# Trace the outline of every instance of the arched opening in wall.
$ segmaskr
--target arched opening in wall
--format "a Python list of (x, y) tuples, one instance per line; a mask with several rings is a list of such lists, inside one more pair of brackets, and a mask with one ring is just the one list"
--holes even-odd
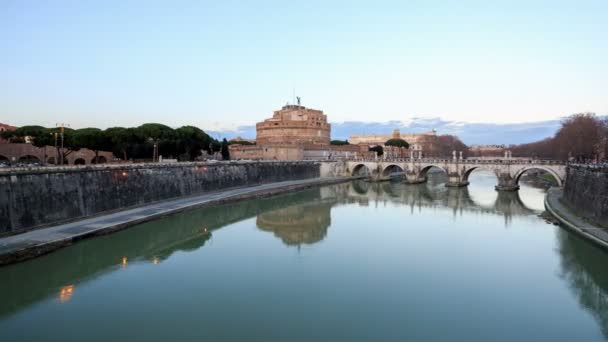
[(38, 157), (31, 155), (23, 155), (25, 156), (21, 156), (18, 160), (19, 163), (29, 164), (40, 163), (40, 159)]
[(99, 157), (95, 157), (91, 160), (91, 164), (100, 164), (107, 163), (107, 161), (106, 157), (102, 156), (97, 156)]
[(419, 179), (426, 178), (429, 185), (436, 185), (448, 182), (447, 181), (447, 172), (444, 168), (434, 165), (429, 165), (421, 169), (419, 176)]
[(365, 165), (363, 164), (359, 164), (354, 167), (352, 172), (352, 176), (359, 177), (367, 177), (371, 176), (371, 172), (369, 168)]
[(74, 162), (74, 165), (85, 165), (86, 163), (85, 159), (81, 158), (77, 158)]
[(519, 193), (521, 200), (525, 206), (531, 209), (540, 211), (544, 211), (544, 200), (547, 189), (553, 186), (562, 186), (562, 179), (552, 170), (548, 168), (538, 167), (532, 166), (534, 167), (524, 167), (516, 172), (514, 178), (515, 183), (520, 186)]
[(3, 155), (0, 155), (0, 164), (8, 164), (10, 163), (10, 159), (7, 157)]
[(552, 170), (548, 168), (538, 167), (527, 167), (522, 169), (517, 172), (515, 178), (516, 184), (520, 185), (524, 184), (530, 184), (536, 187), (543, 187), (548, 188), (552, 186), (562, 186), (562, 179)]
[(55, 165), (56, 164), (55, 157), (51, 157), (47, 158), (47, 164)]
[(386, 167), (385, 167), (383, 171), (382, 172), (382, 176), (385, 177), (396, 178), (400, 178), (404, 177), (405, 174), (404, 169), (397, 165), (390, 165)]
[(494, 207), (497, 201), (498, 195), (494, 188), (498, 183), (498, 178), (492, 169), (481, 166), (475, 166), (465, 171), (463, 177), (463, 181), (469, 182), (468, 189), (468, 193), (472, 201), (483, 207)]

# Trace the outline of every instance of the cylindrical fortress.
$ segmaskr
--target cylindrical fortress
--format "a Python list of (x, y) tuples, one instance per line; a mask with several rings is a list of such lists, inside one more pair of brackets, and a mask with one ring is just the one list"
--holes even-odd
[(319, 110), (310, 109), (303, 106), (293, 105), (286, 105), (281, 110), (275, 111), (272, 118), (263, 121), (256, 124), (256, 131), (257, 135), (256, 140), (256, 145), (271, 144), (288, 144), (301, 145), (305, 144), (324, 145), (329, 145), (330, 141), (330, 125), (327, 121), (327, 117)]

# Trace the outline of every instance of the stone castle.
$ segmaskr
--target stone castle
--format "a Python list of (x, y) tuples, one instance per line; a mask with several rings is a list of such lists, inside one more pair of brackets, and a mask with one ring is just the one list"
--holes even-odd
[(273, 113), (272, 117), (256, 124), (256, 134), (255, 145), (246, 145), (234, 144), (230, 145), (230, 154), (232, 159), (271, 160), (312, 160), (356, 157), (360, 152), (360, 147), (351, 145), (335, 146), (330, 144), (331, 126), (327, 120), (327, 116), (320, 110), (311, 109), (300, 105), (292, 105), (288, 104)]
[(299, 145), (303, 144), (326, 145), (330, 145), (330, 138), (331, 126), (327, 121), (327, 117), (322, 111), (311, 109), (298, 105), (286, 105), (282, 109), (275, 111), (272, 118), (263, 121), (256, 124), (256, 143), (261, 145), (270, 144), (282, 144)]
[(331, 126), (328, 122), (327, 117), (321, 110), (310, 109), (300, 105), (292, 105), (288, 104), (273, 113), (272, 117), (256, 124), (256, 134), (255, 145), (244, 145), (238, 143), (246, 140), (241, 138), (233, 139), (230, 148), (231, 159), (238, 159), (295, 160), (315, 160), (345, 158), (373, 157), (374, 152), (369, 152), (369, 147), (380, 145), (384, 147), (388, 157), (405, 157), (406, 155), (402, 149), (396, 147), (384, 146), (387, 140), (394, 138), (405, 139), (410, 145), (410, 149), (420, 153), (431, 145), (436, 137), (436, 131), (432, 131), (421, 134), (403, 134), (397, 129), (391, 134), (378, 134), (352, 135), (349, 139), (349, 145), (330, 145)]

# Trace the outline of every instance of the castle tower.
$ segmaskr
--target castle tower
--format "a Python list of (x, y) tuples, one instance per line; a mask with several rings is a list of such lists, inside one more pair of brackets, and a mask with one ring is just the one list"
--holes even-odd
[(326, 116), (322, 111), (318, 110), (310, 109), (300, 105), (285, 105), (281, 110), (275, 111), (272, 118), (263, 121), (256, 124), (256, 141), (257, 145), (272, 144), (303, 145), (305, 144), (322, 145), (329, 145), (331, 128)]

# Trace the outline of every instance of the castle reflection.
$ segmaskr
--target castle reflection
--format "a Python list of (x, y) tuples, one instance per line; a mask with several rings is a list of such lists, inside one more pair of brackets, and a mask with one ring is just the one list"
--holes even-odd
[(287, 245), (291, 245), (312, 244), (321, 241), (326, 235), (331, 222), (331, 206), (326, 203), (311, 203), (293, 206), (282, 209), (274, 210), (259, 214), (256, 221), (258, 228), (265, 231), (271, 231)]
[[(494, 179), (489, 179), (483, 194), (484, 202), (477, 201), (479, 188), (445, 188), (440, 179), (430, 178), (428, 184), (410, 185), (399, 183), (373, 183), (358, 181), (311, 189), (295, 193), (191, 211), (149, 222), (115, 234), (84, 241), (43, 257), (0, 269), (0, 293), (5, 294), (0, 301), (0, 317), (8, 315), (47, 298), (57, 298), (69, 305), (75, 287), (106, 273), (117, 271), (124, 267), (128, 270), (138, 264), (149, 264), (156, 269), (163, 269), (154, 265), (161, 264), (177, 252), (186, 253), (204, 248), (217, 229), (248, 219), (254, 219), (258, 229), (266, 234), (271, 233), (278, 238), (277, 243), (292, 246), (318, 243), (327, 237), (332, 225), (331, 208), (348, 205), (363, 206), (383, 206), (389, 204), (397, 205), (412, 214), (423, 208), (437, 208), (448, 210), (456, 219), (463, 214), (491, 215), (504, 217), (505, 226), (511, 225), (514, 217), (539, 215), (539, 211), (528, 207), (523, 203), (518, 192), (497, 192), (493, 191)], [(558, 229), (558, 250), (561, 260), (561, 276), (565, 279), (583, 307), (594, 315), (608, 338), (608, 274), (598, 261), (607, 259), (605, 253), (563, 230)], [(28, 284), (28, 291), (22, 291), (23, 284)]]
[(427, 207), (450, 208), (454, 216), (460, 216), (465, 212), (486, 215), (499, 215), (504, 217), (505, 226), (510, 225), (514, 216), (535, 215), (539, 212), (525, 206), (521, 200), (518, 192), (494, 192), (492, 181), (487, 182), (488, 187), (496, 197), (490, 205), (477, 203), (471, 195), (468, 188), (446, 188), (441, 174), (430, 175), (428, 184), (409, 185), (397, 182), (378, 182), (355, 181), (332, 186), (309, 190), (310, 201), (302, 203), (292, 203), (288, 200), (281, 203), (281, 207), (258, 214), (256, 222), (260, 230), (271, 232), (289, 246), (297, 246), (303, 244), (311, 244), (322, 240), (326, 235), (331, 223), (331, 208), (336, 205), (353, 204), (364, 206), (372, 205), (377, 206), (393, 203), (407, 207), (412, 214), (418, 209)]

